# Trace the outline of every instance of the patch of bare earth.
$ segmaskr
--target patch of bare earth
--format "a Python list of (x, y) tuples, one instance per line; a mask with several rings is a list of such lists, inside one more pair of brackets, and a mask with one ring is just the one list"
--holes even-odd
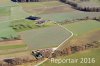
[(30, 55), (30, 52), (28, 51), (24, 51), (26, 52), (22, 52), (14, 53), (10, 54), (0, 55), (0, 61), (2, 59), (9, 58), (18, 57), (22, 57)]
[(13, 40), (9, 41), (2, 41), (0, 42), (0, 46), (3, 45), (19, 45), (24, 44), (23, 40)]
[(6, 16), (0, 16), (0, 19), (4, 18)]
[(73, 9), (68, 5), (60, 5), (58, 6), (46, 7), (34, 8), (31, 7), (27, 8), (24, 7), (23, 9), (28, 12), (30, 13), (41, 14), (45, 14), (56, 13), (67, 12), (74, 11), (74, 9)]

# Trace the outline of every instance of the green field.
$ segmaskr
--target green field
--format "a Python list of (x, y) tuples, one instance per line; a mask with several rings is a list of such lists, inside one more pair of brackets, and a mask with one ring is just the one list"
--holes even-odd
[(3, 21), (8, 20), (10, 15), (10, 7), (0, 7), (0, 22)]
[[(91, 20), (81, 20), (84, 19), (91, 19), (94, 17), (100, 17), (100, 12), (84, 12), (73, 9), (70, 5), (62, 3), (57, 1), (43, 2), (33, 2), (15, 3), (10, 1), (12, 0), (0, 0), (0, 43), (1, 41), (0, 50), (0, 55), (7, 55), (6, 57), (13, 57), (8, 55), (9, 54), (12, 54), (25, 51), (25, 52), (28, 51), (29, 53), (30, 54), (26, 53), (25, 55), (30, 55), (31, 50), (43, 49), (48, 48), (58, 47), (61, 43), (67, 39), (72, 36), (72, 32), (71, 34), (67, 29), (68, 29), (73, 32), (74, 35), (72, 39), (73, 45), (74, 43), (74, 38), (76, 42), (78, 42), (78, 40), (80, 40), (84, 41), (84, 35), (86, 35), (87, 41), (91, 40), (92, 38), (88, 40), (87, 35), (88, 37), (88, 32), (94, 31), (96, 30), (100, 30), (100, 23), (99, 21)], [(78, 63), (74, 64), (62, 64), (50, 63), (50, 61), (47, 61), (41, 65), (39, 66), (100, 66), (100, 48), (96, 49), (92, 49), (84, 51), (67, 56), (58, 57), (62, 59), (73, 58), (79, 58), (77, 59), (84, 58), (95, 58), (96, 62), (94, 63), (90, 63), (82, 64)], [(25, 18), (30, 16), (35, 16), (40, 17), (44, 20), (46, 20), (46, 23), (41, 24), (43, 25), (38, 24), (37, 26), (36, 21), (25, 19)], [(100, 2), (100, 0), (91, 0), (91, 3), (85, 3), (81, 2), (80, 5), (82, 6), (86, 5), (87, 6), (99, 6)], [(6, 44), (5, 40), (8, 41), (13, 39), (17, 37), (19, 38), (19, 34), (20, 34), (22, 39), (22, 43), (17, 44), (17, 40), (15, 44), (11, 42), (11, 44)], [(71, 41), (67, 40), (71, 43), (64, 42), (68, 46), (72, 44)], [(61, 23), (64, 28), (61, 28), (63, 27), (56, 25), (59, 23), (60, 25)], [(24, 56), (23, 54), (19, 55), (17, 56)], [(67, 22), (67, 21), (72, 23), (64, 23)], [(94, 39), (99, 37), (96, 37), (94, 38), (94, 34), (93, 37)], [(79, 44), (81, 43), (75, 43), (75, 44)], [(63, 48), (67, 46), (63, 45), (64, 46)], [(6, 39), (3, 38), (7, 37), (6, 38)], [(4, 42), (4, 43), (1, 42), (5, 41)], [(25, 65), (27, 66), (26, 63)], [(98, 34), (97, 32), (96, 34)], [(87, 18), (88, 17), (90, 18)], [(1, 57), (3, 56), (0, 56)]]
[[(8, 38), (12, 36), (13, 36), (13, 37), (18, 35), (15, 30), (14, 30), (9, 26), (11, 26), (11, 22), (15, 20), (25, 19), (25, 18), (29, 16), (29, 14), (25, 12), (24, 12), (22, 8), (16, 4), (13, 5), (12, 2), (11, 4), (7, 4), (7, 6), (3, 5), (5, 6), (2, 5), (0, 8), (0, 18), (1, 16), (0, 21), (0, 31), (1, 29), (0, 33), (0, 37), (8, 37)], [(2, 19), (2, 17), (3, 17), (3, 18)]]
[(15, 20), (11, 22), (10, 26), (13, 28), (16, 28), (14, 30), (18, 32), (22, 32), (23, 31), (32, 29), (41, 28), (53, 26), (55, 25), (54, 22), (50, 21), (49, 21), (40, 25), (35, 24), (38, 22), (31, 20), (26, 19), (22, 19), (20, 20)]
[(9, 16), (10, 14), (10, 7), (0, 7), (0, 16)]
[(100, 29), (100, 22), (93, 20), (83, 20), (85, 21), (74, 22), (76, 23), (69, 24), (63, 25), (74, 33), (72, 34), (79, 36), (84, 34), (90, 31)]
[[(24, 28), (16, 31), (19, 31), (17, 32), (21, 31), (30, 30), (31, 29), (38, 28), (38, 25), (37, 27), (35, 23), (37, 22), (30, 20), (26, 20), (25, 18), (32, 15), (32, 14), (25, 12), (21, 6), (17, 3), (12, 3), (8, 1), (4, 0), (6, 1), (0, 1), (0, 36), (0, 40), (3, 40), (1, 37), (5, 37), (10, 39), (10, 38), (19, 36), (18, 35), (18, 33), (13, 29), (12, 29), (11, 25), (14, 25), (12, 26), (17, 25), (19, 26), (20, 24), (24, 24), (25, 26), (30, 25), (28, 26), (32, 26), (32, 28)], [(21, 45), (16, 46), (18, 45), (10, 46), (5, 46), (7, 45), (3, 46), (0, 46), (1, 48), (0, 49), (1, 53), (3, 50), (5, 54), (6, 49), (8, 54), (10, 51), (13, 52), (12, 48), (13, 49), (17, 49), (24, 48), (24, 46), (19, 46)], [(49, 4), (54, 4), (53, 6), (56, 5), (54, 6), (62, 4), (61, 3), (55, 2), (51, 3), (43, 2), (43, 4), (41, 5), (45, 6), (43, 5), (48, 4), (49, 7), (51, 5)], [(51, 22), (47, 22), (47, 24), (46, 22), (44, 26), (43, 24), (43, 27), (46, 27), (54, 25), (55, 24)], [(40, 3), (36, 4), (39, 5), (39, 4)], [(1, 18), (2, 16), (3, 18), (4, 19)], [(56, 4), (54, 3), (58, 3)], [(36, 5), (35, 3), (34, 5)], [(21, 51), (20, 49), (19, 51)]]
[(18, 35), (15, 30), (13, 30), (10, 26), (10, 22), (9, 21), (5, 22), (7, 21), (1, 21), (0, 24), (0, 40), (2, 36), (3, 37), (9, 38), (13, 37), (17, 37)]
[(24, 19), (29, 16), (33, 14), (30, 14), (24, 11), (22, 7), (18, 5), (17, 5), (13, 7), (11, 7), (11, 13), (10, 18), (13, 20), (17, 20)]
[[(27, 43), (29, 47), (33, 49), (37, 49), (46, 48), (53, 47), (57, 46), (67, 38), (70, 36), (70, 33), (66, 31), (60, 27), (52, 27), (54, 26), (50, 27), (35, 29), (31, 30), (22, 32), (22, 34), (23, 38), (26, 43), (26, 45)], [(63, 25), (63, 26), (72, 31), (75, 36), (78, 36), (83, 35), (88, 32), (93, 30), (97, 30), (100, 29), (100, 22), (93, 20), (83, 20), (85, 21), (74, 22), (76, 23), (67, 24)]]
[[(81, 52), (77, 53), (67, 56), (60, 57), (57, 59), (61, 58), (59, 59), (66, 59), (70, 58), (71, 59), (76, 59), (74, 58), (79, 59), (79, 62), (77, 63), (63, 63), (59, 64), (55, 63), (51, 63), (51, 61), (47, 61), (39, 66), (99, 66), (100, 64), (99, 60), (100, 61), (99, 55), (100, 57), (100, 48), (98, 49), (94, 49), (88, 50)], [(95, 63), (80, 63), (81, 59), (80, 61), (80, 58), (95, 58)]]
[[(17, 32), (16, 31), (11, 28), (13, 27), (10, 27), (12, 22), (12, 21), (17, 20), (23, 19), (27, 16), (29, 15), (27, 13), (22, 10), (24, 9), (20, 9), (22, 8), (17, 4), (12, 3), (7, 1), (8, 0), (2, 0), (4, 1), (0, 1), (0, 41), (5, 40), (2, 38), (13, 39), (14, 37), (18, 37), (19, 36)], [(26, 50), (26, 45), (24, 44), (22, 45), (7, 45), (1, 46), (0, 44), (0, 54), (4, 54), (18, 52)]]
[(15, 30), (15, 31), (19, 32), (32, 29), (38, 27), (35, 25), (36, 21), (29, 20), (25, 19), (20, 19), (22, 20), (16, 20), (12, 21), (10, 26), (13, 28), (17, 28), (13, 30)]
[(1, 45), (0, 48), (0, 50), (6, 50), (10, 49), (23, 48), (27, 46), (24, 44), (20, 44), (22, 45), (8, 45), (4, 46), (6, 45)]
[(73, 20), (82, 19), (86, 18), (87, 16), (91, 18), (96, 17), (94, 16), (99, 17), (100, 15), (100, 13), (98, 12), (85, 12), (77, 11), (73, 11), (73, 12), (59, 13), (46, 14), (40, 15), (36, 15), (38, 16), (48, 20), (52, 20), (57, 22), (61, 22)]
[[(58, 57), (63, 59), (70, 58), (79, 58), (77, 59), (82, 58), (96, 58), (96, 63), (92, 64), (88, 63), (90, 64), (82, 64), (78, 63), (74, 64), (75, 63), (71, 64), (59, 64), (53, 63), (53, 64), (49, 62), (51, 61), (48, 61), (40, 65), (41, 66), (99, 66), (100, 65), (99, 62), (100, 59), (99, 58), (100, 52), (99, 54), (100, 49), (90, 49), (92, 50), (88, 50), (81, 52), (71, 55), (62, 57)], [(94, 30), (98, 30), (99, 29), (100, 31), (100, 22), (93, 20), (83, 20), (85, 21), (81, 21), (73, 23), (62, 25), (72, 31), (74, 34), (75, 36), (77, 33), (77, 36), (83, 35), (88, 32)], [(41, 33), (36, 30), (38, 32), (36, 34), (34, 33), (35, 31), (34, 29), (34, 32), (31, 31), (28, 33), (27, 31), (27, 34), (24, 34), (30, 37), (30, 34), (32, 36), (32, 34), (36, 36), (34, 36), (33, 37), (32, 39), (35, 39), (30, 41), (33, 41), (32, 43), (30, 42), (32, 45), (27, 45), (30, 46), (35, 46), (31, 48), (33, 48), (37, 46), (33, 43), (35, 43), (37, 38), (36, 35), (37, 35), (38, 35), (39, 39), (38, 41), (41, 43), (39, 45), (37, 44), (39, 46), (43, 47), (42, 46), (44, 47), (42, 43), (45, 42), (45, 41), (42, 42), (42, 41), (44, 38), (41, 39), (40, 36), (41, 38), (40, 34)], [(48, 34), (46, 33), (41, 34), (43, 35), (43, 37), (46, 37), (42, 34)], [(28, 38), (25, 40), (29, 39), (30, 40), (30, 38)], [(56, 38), (58, 39), (57, 36)], [(47, 38), (46, 40), (48, 41)], [(55, 33), (54, 31), (53, 33)], [(58, 32), (56, 34), (59, 32), (55, 31)]]
[(23, 32), (22, 35), (23, 38), (26, 43), (29, 47), (29, 49), (39, 49), (46, 48), (57, 47), (57, 46), (61, 44), (59, 43), (61, 43), (70, 36), (71, 36), (71, 33), (70, 32), (65, 30), (66, 29), (59, 27), (61, 26), (53, 26), (55, 27), (50, 27), (44, 28), (40, 29), (42, 28), (38, 29), (35, 29), (28, 31)]
[(17, 37), (19, 35), (11, 28), (7, 28), (5, 29), (1, 29), (0, 32), (1, 30), (0, 35), (0, 37), (7, 37), (5, 38)]

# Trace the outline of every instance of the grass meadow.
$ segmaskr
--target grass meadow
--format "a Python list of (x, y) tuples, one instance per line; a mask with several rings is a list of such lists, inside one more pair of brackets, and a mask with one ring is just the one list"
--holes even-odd
[(39, 49), (46, 48), (57, 47), (59, 45), (66, 39), (70, 36), (71, 36), (71, 33), (63, 28), (59, 26), (52, 26), (54, 27), (41, 28), (43, 29), (39, 28), (40, 29), (35, 29), (27, 31), (22, 32), (22, 35), (23, 39), (27, 45), (28, 45), (29, 49)]
[(85, 20), (77, 22), (71, 24), (67, 24), (63, 26), (65, 27), (71, 31), (73, 32), (73, 34), (78, 36), (83, 35), (88, 32), (94, 30), (98, 30), (99, 29), (100, 31), (100, 22), (93, 20)]
[(48, 20), (52, 20), (58, 22), (71, 21), (72, 20), (83, 19), (87, 17), (92, 18), (96, 16), (97, 17), (99, 17), (100, 15), (100, 13), (96, 12), (87, 12), (75, 11), (71, 11), (73, 12), (69, 12), (59, 13), (55, 13), (49, 14), (37, 15), (38, 16)]

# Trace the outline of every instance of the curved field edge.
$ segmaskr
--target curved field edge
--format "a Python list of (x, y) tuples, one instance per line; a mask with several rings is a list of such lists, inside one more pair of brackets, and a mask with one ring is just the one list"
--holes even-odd
[(68, 24), (63, 25), (63, 26), (73, 32), (74, 36), (79, 36), (83, 35), (88, 32), (91, 31), (96, 30), (100, 30), (100, 22), (99, 21), (91, 20), (84, 20), (82, 21), (78, 21), (74, 23)]
[[(88, 33), (91, 33), (92, 36), (92, 33), (94, 33), (95, 31), (100, 31), (100, 26), (99, 27), (100, 23), (98, 21), (94, 21), (94, 20), (87, 20), (87, 21), (86, 20), (79, 23), (78, 21), (77, 23), (67, 24), (67, 25), (64, 25), (64, 27), (65, 27), (71, 30), (71, 31), (74, 32), (74, 37), (70, 39), (74, 41), (76, 41), (77, 40), (77, 37), (84, 36), (84, 33), (86, 35), (87, 34), (89, 36)], [(50, 66), (52, 66), (53, 64), (49, 63), (48, 61), (47, 62), (45, 62), (39, 66), (41, 66), (44, 65), (45, 66), (46, 65), (46, 63), (48, 64), (51, 64)], [(55, 63), (54, 66), (58, 65), (57, 66), (61, 66), (61, 64), (60, 65)], [(67, 46), (67, 43), (65, 42), (65, 45), (64, 46)], [(85, 38), (86, 40), (89, 40), (89, 38)], [(67, 64), (71, 66), (72, 64)], [(58, 50), (62, 48), (58, 48)], [(77, 58), (77, 57), (73, 57), (73, 58)], [(66, 64), (62, 65), (65, 66)], [(84, 26), (87, 26), (84, 28)], [(85, 29), (82, 31), (82, 29)], [(71, 46), (68, 44), (68, 46)], [(82, 31), (82, 33), (80, 33)], [(78, 56), (77, 54), (76, 56)], [(84, 64), (82, 66), (84, 66)], [(82, 39), (79, 39), (82, 40)], [(82, 55), (79, 55), (82, 56)], [(77, 32), (75, 33), (75, 32)], [(91, 40), (92, 38), (90, 40)], [(90, 42), (92, 42), (90, 41)], [(86, 22), (85, 21), (86, 21)], [(75, 27), (76, 27), (76, 28)], [(88, 28), (89, 27), (89, 28)], [(86, 28), (87, 28), (87, 29)], [(75, 29), (76, 29), (76, 30)], [(92, 31), (92, 32), (91, 31)], [(77, 34), (76, 34), (77, 33)], [(95, 35), (94, 35), (95, 36)], [(75, 36), (76, 36), (76, 37)], [(82, 38), (82, 37), (81, 37)], [(96, 37), (95, 37), (96, 38)], [(76, 38), (76, 39), (75, 38)], [(83, 38), (84, 39), (84, 38)], [(73, 43), (72, 43), (73, 44)], [(77, 44), (78, 45), (78, 44)], [(61, 46), (62, 47), (62, 46)], [(93, 49), (92, 49), (93, 50)], [(87, 50), (88, 51), (88, 50)], [(88, 53), (87, 53), (88, 54)], [(91, 55), (92, 56), (92, 55)], [(94, 56), (93, 56), (94, 57)], [(99, 60), (99, 59), (98, 59)], [(80, 66), (80, 65), (79, 66)]]

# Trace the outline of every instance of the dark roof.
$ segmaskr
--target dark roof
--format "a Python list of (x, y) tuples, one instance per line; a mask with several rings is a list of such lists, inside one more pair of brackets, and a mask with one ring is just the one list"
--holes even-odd
[(40, 17), (30, 16), (25, 19), (33, 20), (37, 20), (41, 18)]

